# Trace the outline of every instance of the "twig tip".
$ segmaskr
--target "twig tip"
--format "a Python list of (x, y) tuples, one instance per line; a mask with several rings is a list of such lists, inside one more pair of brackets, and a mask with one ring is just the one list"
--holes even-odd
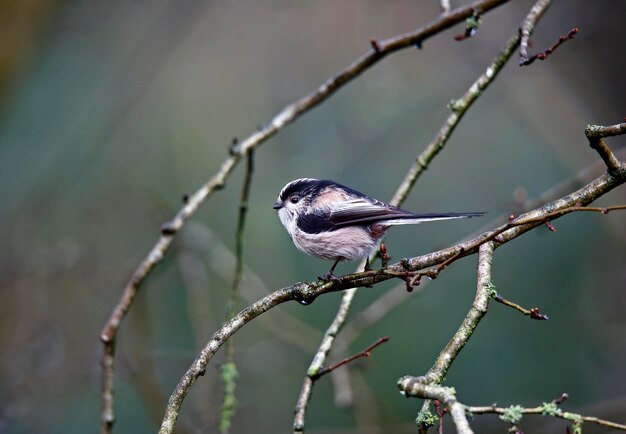
[(542, 314), (537, 307), (535, 307), (530, 309), (530, 318), (536, 320), (549, 320), (549, 319), (548, 315)]

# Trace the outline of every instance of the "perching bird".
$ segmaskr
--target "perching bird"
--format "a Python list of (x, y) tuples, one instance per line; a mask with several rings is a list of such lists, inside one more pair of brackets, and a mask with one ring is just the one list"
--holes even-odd
[(329, 180), (303, 178), (289, 182), (280, 192), (273, 208), (278, 211), (278, 216), (298, 249), (314, 257), (334, 261), (330, 269), (323, 277), (326, 280), (334, 278), (333, 272), (338, 263), (343, 260), (359, 260), (368, 258), (377, 243), (384, 235), (391, 225), (416, 224), (427, 221), (443, 220), (479, 216), (485, 213), (478, 212), (415, 214), (369, 197), (348, 187)]

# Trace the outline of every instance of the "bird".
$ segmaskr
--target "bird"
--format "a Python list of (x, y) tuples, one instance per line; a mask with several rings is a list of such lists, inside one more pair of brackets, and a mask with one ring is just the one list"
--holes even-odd
[[(327, 273), (319, 278), (323, 280), (335, 280), (334, 271), (339, 262), (368, 259), (378, 242), (386, 233), (391, 226), (422, 223), (428, 221), (445, 220), (481, 216), (485, 212), (455, 212), (416, 214), (370, 197), (349, 187), (330, 180), (307, 178), (300, 178), (287, 183), (279, 193), (273, 209), (277, 210), (280, 221), (287, 231), (296, 247), (301, 251), (315, 258), (334, 261)], [(369, 261), (365, 264), (368, 270)]]

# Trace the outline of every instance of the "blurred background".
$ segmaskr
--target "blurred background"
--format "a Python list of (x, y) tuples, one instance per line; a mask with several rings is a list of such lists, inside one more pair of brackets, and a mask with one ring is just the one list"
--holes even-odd
[[(439, 15), (438, 1), (352, 2), (141, 0), (135, 1), (3, 0), (0, 6), (0, 321), (0, 433), (73, 433), (97, 431), (100, 417), (100, 332), (132, 271), (159, 237), (159, 226), (179, 210), (183, 194), (192, 192), (217, 170), (233, 137), (244, 138), (286, 105), (303, 96), (369, 49), (369, 39), (390, 37), (417, 28)], [(403, 207), (415, 211), (489, 211), (485, 218), (395, 229), (386, 243), (394, 260), (444, 247), (487, 227), (566, 180), (561, 196), (604, 171), (583, 133), (587, 124), (616, 124), (626, 115), (625, 1), (574, 1), (554, 3), (534, 32), (532, 53), (545, 49), (575, 26), (581, 32), (546, 61), (519, 68), (516, 55), (466, 116), (444, 150), (421, 179)], [(568, 391), (567, 409), (623, 422), (626, 411), (626, 249), (626, 214), (615, 212), (608, 215), (576, 214), (557, 220), (555, 234), (542, 227), (496, 251), (494, 283), (502, 295), (528, 307), (538, 306), (552, 318), (546, 322), (534, 321), (495, 303), (446, 378), (466, 404), (536, 405)], [(330, 265), (297, 252), (270, 206), (287, 181), (304, 176), (333, 179), (388, 201), (416, 155), (428, 144), (448, 115), (447, 103), (465, 91), (502, 47), (534, 2), (517, 0), (485, 15), (476, 37), (455, 43), (463, 25), (427, 40), (422, 50), (408, 49), (388, 57), (330, 99), (267, 142), (258, 150), (245, 241), (246, 275), (238, 308), (293, 282), (314, 279)], [(187, 224), (163, 262), (145, 283), (119, 335), (116, 374), (116, 433), (155, 433), (167, 398), (200, 349), (223, 320), (234, 267), (234, 238), (243, 164), (226, 184)], [(307, 433), (411, 433), (421, 401), (401, 398), (395, 384), (400, 375), (425, 373), (465, 316), (475, 293), (475, 256), (456, 263), (421, 292), (407, 293), (395, 281), (360, 291), (350, 318), (355, 320), (380, 295), (394, 290), (396, 307), (366, 327), (349, 324), (331, 362), (358, 351), (386, 334), (391, 338), (368, 359), (317, 383), (308, 412)], [(295, 401), (305, 372), (322, 334), (335, 313), (341, 294), (330, 294), (305, 307), (295, 303), (283, 304), (241, 330), (234, 338), (238, 368), (237, 411), (231, 432), (290, 432)], [(221, 392), (218, 369), (225, 356), (220, 351), (184, 403), (178, 432), (216, 432)], [(527, 432), (565, 432), (565, 422), (527, 416), (520, 425)], [(475, 422), (476, 432), (504, 432), (508, 427), (495, 416), (480, 416)], [(625, 186), (601, 198), (601, 205), (626, 204)], [(608, 141), (615, 150), (625, 143), (624, 137)], [(355, 264), (343, 264), (338, 272), (350, 272)], [(347, 379), (350, 386), (333, 387)]]

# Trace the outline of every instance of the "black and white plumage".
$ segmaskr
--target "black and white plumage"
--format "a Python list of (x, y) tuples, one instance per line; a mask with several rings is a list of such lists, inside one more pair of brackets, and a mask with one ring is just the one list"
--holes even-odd
[(332, 276), (333, 269), (340, 260), (360, 260), (368, 257), (378, 242), (390, 227), (395, 225), (416, 224), (428, 221), (443, 220), (481, 216), (482, 212), (416, 214), (369, 197), (353, 189), (329, 180), (303, 178), (289, 182), (281, 191), (273, 208), (277, 210), (280, 219), (298, 249), (317, 258), (336, 261), (327, 275)]

